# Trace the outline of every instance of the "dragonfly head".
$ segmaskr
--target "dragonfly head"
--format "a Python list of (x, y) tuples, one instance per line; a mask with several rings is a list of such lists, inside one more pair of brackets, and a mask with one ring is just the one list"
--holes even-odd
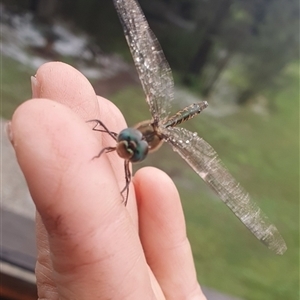
[(144, 160), (146, 158), (148, 151), (148, 144), (145, 140), (142, 133), (138, 130), (133, 128), (127, 128), (123, 130), (122, 130), (117, 137), (117, 143), (116, 150), (119, 156), (124, 159), (128, 160), (132, 162), (136, 162)]

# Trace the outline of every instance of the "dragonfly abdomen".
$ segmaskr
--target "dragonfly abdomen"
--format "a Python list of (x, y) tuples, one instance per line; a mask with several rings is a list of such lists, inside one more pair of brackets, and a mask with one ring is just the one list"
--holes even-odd
[(208, 105), (207, 101), (201, 101), (203, 102), (195, 103), (194, 103), (186, 107), (178, 112), (167, 120), (164, 124), (165, 127), (173, 127), (178, 125), (196, 116), (197, 115), (208, 106)]

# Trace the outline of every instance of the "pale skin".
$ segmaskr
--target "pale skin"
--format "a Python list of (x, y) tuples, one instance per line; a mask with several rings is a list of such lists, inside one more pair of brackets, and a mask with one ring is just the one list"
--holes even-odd
[(190, 245), (186, 235), (185, 222), (179, 196), (172, 180), (160, 170), (148, 167), (140, 170), (133, 176), (127, 207), (123, 205), (120, 191), (125, 184), (123, 162), (115, 153), (104, 154), (98, 159), (92, 159), (104, 146), (114, 146), (114, 141), (107, 135), (92, 130), (93, 124), (84, 122), (91, 119), (99, 119), (112, 131), (118, 132), (127, 127), (120, 111), (109, 101), (96, 95), (90, 84), (83, 75), (68, 65), (61, 63), (48, 63), (39, 68), (33, 82), (33, 99), (25, 102), (15, 111), (8, 131), (15, 150), (17, 159), (25, 177), (37, 210), (36, 222), (38, 257), (36, 268), (36, 275), (39, 299), (47, 300), (60, 299), (128, 299), (132, 300), (151, 299), (176, 299), (205, 300), (198, 283)]

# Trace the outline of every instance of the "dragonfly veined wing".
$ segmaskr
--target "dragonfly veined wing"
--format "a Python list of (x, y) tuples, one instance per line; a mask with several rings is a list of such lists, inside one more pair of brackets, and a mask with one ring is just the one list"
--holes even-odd
[(169, 115), (171, 102), (174, 97), (174, 84), (171, 70), (157, 39), (151, 30), (140, 7), (135, 1), (119, 0), (113, 0), (114, 4), (122, 24), (125, 36), (131, 52), (143, 89), (146, 95), (146, 100), (148, 104), (154, 121), (157, 122), (164, 120)]
[[(269, 220), (255, 203), (250, 198), (248, 194), (230, 174), (224, 166), (211, 146), (196, 134), (182, 128), (174, 127), (197, 115), (208, 106), (206, 102), (195, 103), (183, 109), (169, 118), (174, 91), (172, 74), (158, 41), (150, 29), (141, 9), (135, 0), (113, 0), (123, 28), (141, 83), (143, 87), (152, 117), (152, 121), (144, 121), (131, 128), (125, 128), (119, 134), (112, 132), (99, 120), (89, 120), (96, 123), (94, 130), (108, 133), (116, 142), (116, 146), (103, 148), (96, 157), (100, 157), (101, 153), (115, 151), (124, 159), (124, 164), (126, 184), (121, 194), (126, 191), (125, 206), (127, 202), (131, 177), (129, 163), (143, 160), (149, 152), (158, 148), (163, 141), (169, 143), (172, 147), (192, 168), (246, 226), (255, 236), (277, 254), (283, 254), (287, 248), (285, 242), (276, 228)], [(103, 128), (98, 130), (97, 126)]]
[(205, 141), (196, 134), (189, 131), (183, 128), (173, 127), (168, 127), (161, 131), (172, 147), (194, 170), (205, 182), (208, 185), (218, 194), (221, 199), (244, 224), (255, 236), (277, 254), (283, 254), (286, 250), (286, 244), (275, 226), (269, 220), (254, 201), (251, 200), (249, 195), (232, 176), (223, 165), (214, 149)]

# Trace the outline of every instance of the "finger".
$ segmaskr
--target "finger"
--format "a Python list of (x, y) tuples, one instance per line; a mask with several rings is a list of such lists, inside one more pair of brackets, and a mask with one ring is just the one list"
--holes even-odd
[(187, 238), (184, 217), (178, 193), (172, 181), (166, 174), (159, 170), (154, 168), (143, 168), (137, 172), (134, 178), (134, 184), (136, 192), (139, 216), (139, 231), (141, 240), (147, 261), (150, 267), (157, 279), (164, 293), (166, 299), (205, 299), (198, 284), (190, 245)]
[[(38, 70), (36, 76), (32, 78), (32, 85), (33, 95), (40, 98), (45, 97), (61, 103), (71, 108), (81, 117), (85, 120), (94, 119), (102, 119), (110, 128), (110, 121), (114, 129), (118, 130), (118, 126), (123, 128), (125, 123), (118, 109), (108, 101), (100, 97), (96, 97), (95, 93), (91, 85), (88, 81), (82, 74), (72, 67), (66, 64), (58, 62), (53, 62), (42, 65)], [(52, 281), (52, 263), (49, 256), (49, 249), (47, 233), (41, 218), (37, 216), (36, 221), (38, 256), (36, 270), (38, 277), (38, 282), (39, 289), (45, 287), (47, 288), (54, 285)], [(114, 154), (110, 154), (109, 157), (111, 164), (119, 183), (119, 188), (123, 187), (124, 183), (123, 168), (123, 164), (121, 160), (116, 158)], [(108, 135), (104, 135), (103, 147), (102, 144), (102, 135), (95, 131), (95, 135), (99, 140), (99, 149), (92, 155), (95, 156), (105, 146), (111, 145), (111, 139)], [(106, 116), (113, 116), (107, 120)], [(99, 111), (99, 102), (101, 109)], [(130, 203), (134, 203), (131, 199)], [(82, 138), (84, 143), (84, 136)]]
[[(79, 71), (64, 63), (58, 62), (51, 62), (43, 65), (38, 69), (36, 76), (32, 78), (32, 83), (33, 95), (36, 97), (50, 99), (61, 103), (69, 107), (86, 121), (93, 119), (99, 119), (112, 131), (118, 133), (127, 126), (121, 113), (116, 106), (109, 101), (101, 97), (96, 96), (93, 88), (87, 79)], [(118, 157), (117, 153), (113, 152), (108, 155), (108, 158), (119, 184), (119, 189), (122, 190), (125, 185), (124, 164), (123, 160)], [(94, 131), (94, 135), (100, 140), (99, 148), (94, 156), (98, 154), (103, 147), (111, 146), (115, 146), (115, 141), (107, 134)], [(134, 205), (135, 201), (131, 200), (129, 206), (132, 212), (135, 212)], [(90, 124), (92, 129), (95, 124)], [(135, 196), (131, 194), (132, 198)]]
[[(93, 88), (84, 76), (79, 72), (77, 70), (66, 64), (58, 62), (51, 62), (43, 65), (39, 68), (35, 77), (31, 77), (32, 87), (32, 91), (33, 97), (40, 98), (48, 98), (64, 104), (72, 108), (84, 119), (90, 115), (95, 116), (99, 114), (99, 109), (97, 100)], [(49, 254), (49, 250), (48, 235), (41, 218), (39, 214), (37, 214), (36, 220), (37, 250), (38, 255), (36, 267), (37, 283), (40, 293), (52, 293), (57, 292), (56, 289), (55, 284), (52, 279), (52, 263)]]
[(36, 238), (38, 251), (37, 252), (37, 258), (35, 270), (37, 288), (39, 296), (44, 295), (44, 299), (56, 299), (58, 294), (57, 287), (54, 279), (53, 278), (53, 270), (52, 261), (50, 257), (50, 247), (48, 237), (48, 233), (45, 227), (42, 219), (39, 213), (36, 211)]
[[(53, 277), (61, 298), (72, 299), (87, 299), (108, 298), (125, 299), (124, 295), (131, 295), (133, 299), (142, 299), (146, 296), (153, 296), (147, 266), (136, 230), (124, 207), (119, 201), (119, 190), (113, 173), (106, 157), (95, 162), (91, 159), (98, 148), (98, 143), (89, 127), (67, 108), (52, 101), (39, 99), (28, 101), (20, 106), (15, 113), (11, 125), (13, 142), (18, 160), (27, 181), (33, 199), (46, 227), (48, 234), (53, 271)], [(38, 295), (42, 298), (47, 295)]]
[(32, 79), (33, 98), (45, 98), (57, 101), (69, 107), (85, 120), (99, 118), (99, 108), (97, 98), (93, 88), (87, 79), (79, 71), (67, 64), (60, 62), (50, 62), (42, 65), (37, 71), (36, 75)]

